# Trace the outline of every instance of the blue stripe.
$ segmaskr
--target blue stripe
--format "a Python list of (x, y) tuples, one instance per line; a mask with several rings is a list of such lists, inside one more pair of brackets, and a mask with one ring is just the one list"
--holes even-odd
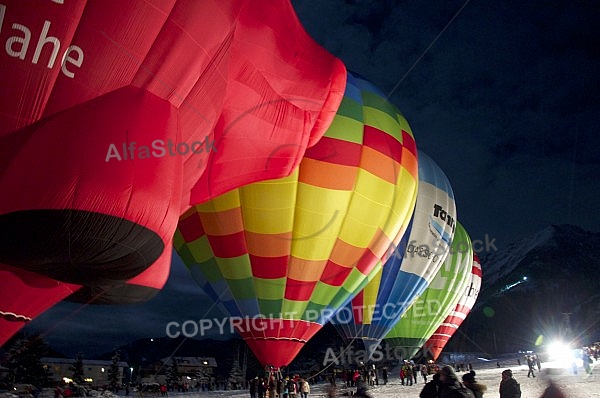
[(450, 198), (454, 199), (453, 191), (448, 179), (439, 166), (427, 155), (418, 149), (418, 164), (419, 182), (422, 183), (424, 182), (430, 184), (446, 193)]
[(430, 217), (430, 226), (436, 230), (439, 234), (441, 237), (441, 239), (449, 245), (450, 245), (452, 238), (452, 236), (450, 232), (445, 232), (444, 230), (444, 226), (440, 225), (431, 215)]

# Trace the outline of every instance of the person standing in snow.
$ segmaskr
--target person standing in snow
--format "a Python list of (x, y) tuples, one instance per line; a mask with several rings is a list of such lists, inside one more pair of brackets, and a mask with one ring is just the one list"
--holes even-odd
[(437, 398), (438, 396), (438, 391), (440, 387), (440, 383), (439, 378), (440, 378), (439, 373), (435, 373), (431, 381), (427, 382), (421, 391), (419, 397), (422, 398)]
[(412, 366), (412, 375), (414, 383), (415, 384), (417, 384), (418, 380), (418, 376), (420, 368), (418, 365), (414, 364)]
[(536, 377), (534, 371), (534, 361), (532, 357), (531, 356), (527, 356), (527, 363), (529, 371), (528, 372), (527, 377), (533, 376), (534, 378)]
[(453, 367), (446, 365), (441, 368), (439, 373), (440, 375), (440, 386), (438, 390), (438, 398), (475, 398), (473, 392), (460, 382), (454, 371)]
[(423, 377), (424, 383), (428, 383), (427, 378), (429, 371), (427, 365), (423, 364), (424, 365), (421, 365), (420, 369), (422, 377)]
[(482, 398), (484, 394), (487, 390), (487, 385), (481, 384), (475, 380), (476, 372), (472, 370), (471, 371), (463, 375), (462, 378), (464, 385), (471, 390), (476, 398)]
[(250, 397), (253, 398), (257, 398), (257, 391), (258, 377), (256, 377), (250, 381), (249, 385), (249, 389)]
[(502, 378), (499, 389), (500, 398), (521, 398), (521, 392), (519, 383), (513, 378), (512, 370), (507, 369), (502, 372)]
[(301, 395), (302, 398), (307, 398), (309, 393), (310, 393), (310, 387), (309, 382), (303, 379), (300, 379), (299, 382), (299, 387)]

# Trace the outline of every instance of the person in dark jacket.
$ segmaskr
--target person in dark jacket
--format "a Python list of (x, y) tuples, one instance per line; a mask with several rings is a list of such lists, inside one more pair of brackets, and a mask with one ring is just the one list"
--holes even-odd
[(512, 371), (509, 369), (507, 369), (502, 372), (502, 378), (499, 389), (500, 398), (520, 398), (521, 394), (520, 385), (513, 377)]
[(366, 391), (368, 390), (367, 385), (364, 380), (359, 379), (357, 383), (357, 390), (355, 394), (354, 393), (354, 397), (368, 398), (372, 398), (372, 396)]
[(440, 387), (440, 380), (439, 382), (440, 377), (439, 373), (435, 373), (431, 381), (427, 382), (421, 391), (419, 397), (422, 398), (437, 398), (438, 396), (438, 391)]
[(460, 382), (452, 367), (448, 365), (441, 367), (439, 374), (440, 374), (440, 387), (438, 391), (438, 398), (475, 398), (473, 392), (467, 388)]
[(464, 385), (471, 390), (476, 398), (482, 398), (484, 394), (487, 390), (487, 385), (481, 384), (475, 380), (476, 372), (472, 370), (471, 371), (463, 375), (462, 378)]

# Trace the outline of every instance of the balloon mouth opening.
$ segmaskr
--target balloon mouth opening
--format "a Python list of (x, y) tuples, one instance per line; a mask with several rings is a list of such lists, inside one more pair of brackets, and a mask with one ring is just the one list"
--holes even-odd
[(164, 243), (157, 233), (143, 226), (128, 220), (110, 215), (90, 211), (69, 209), (38, 209), (7, 213), (0, 216), (0, 262), (65, 282), (84, 285), (112, 284), (130, 279), (142, 272), (158, 259), (165, 247)]
[(85, 286), (74, 292), (65, 299), (68, 301), (78, 303), (111, 305), (134, 304), (149, 301), (161, 290), (153, 287), (131, 284), (119, 283), (114, 285), (107, 285)]
[(22, 315), (17, 314), (10, 312), (8, 312), (0, 311), (0, 319), (11, 322), (17, 322), (26, 323), (32, 320), (32, 318)]

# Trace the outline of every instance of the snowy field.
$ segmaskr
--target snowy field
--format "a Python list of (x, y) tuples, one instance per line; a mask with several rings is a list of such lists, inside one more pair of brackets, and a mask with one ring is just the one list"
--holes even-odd
[[(542, 372), (536, 372), (536, 378), (527, 378), (528, 369), (526, 365), (519, 366), (515, 363), (505, 363), (499, 368), (493, 363), (487, 363), (479, 364), (479, 368), (475, 367), (478, 382), (486, 385), (488, 389), (484, 397), (499, 397), (498, 392), (502, 370), (509, 368), (513, 370), (513, 376), (521, 384), (522, 398), (540, 398), (550, 378), (560, 387), (568, 398), (600, 398), (600, 366), (590, 374), (586, 374), (583, 368), (579, 366), (575, 375), (571, 368), (561, 368), (557, 364), (548, 362), (542, 364)], [(368, 391), (373, 398), (418, 398), (423, 385), (421, 377), (418, 384), (411, 386), (402, 386), (396, 372), (395, 368), (390, 373), (390, 378), (387, 385), (374, 386)], [(243, 389), (238, 391), (217, 391), (209, 392), (169, 393), (169, 398), (250, 397), (249, 393)], [(308, 398), (325, 397), (325, 384), (311, 385), (311, 393)], [(50, 390), (45, 390), (39, 398), (51, 398), (54, 392)], [(102, 396), (109, 398), (125, 398), (121, 392), (119, 396), (109, 393)], [(18, 398), (18, 396), (6, 393), (0, 393), (0, 398)], [(132, 393), (126, 398), (139, 398), (136, 394)], [(458, 372), (459, 377), (465, 372)], [(338, 397), (345, 396), (338, 393)], [(143, 397), (149, 398), (150, 394)], [(339, 391), (346, 391), (346, 388)]]
[[(548, 378), (552, 378), (563, 391), (567, 397), (584, 398), (600, 397), (600, 366), (590, 375), (586, 374), (582, 367), (579, 367), (576, 376), (571, 368), (559, 368), (556, 363), (542, 363), (542, 372), (536, 372), (536, 378), (527, 378), (528, 369), (526, 365), (517, 366), (516, 364), (508, 363), (499, 368), (494, 364), (489, 363), (487, 368), (476, 369), (478, 382), (487, 385), (488, 390), (484, 397), (499, 397), (498, 392), (502, 370), (509, 368), (513, 370), (513, 376), (521, 384), (522, 398), (537, 398), (541, 396), (547, 385)], [(391, 377), (387, 385), (375, 386), (368, 391), (375, 398), (417, 398), (423, 386), (421, 378), (418, 384), (411, 386), (402, 386), (397, 376)], [(212, 392), (177, 394), (169, 394), (170, 397), (176, 396), (180, 398), (213, 397), (250, 397), (249, 393), (245, 391), (216, 391)], [(312, 391), (308, 398), (324, 397), (325, 384), (311, 386)], [(396, 375), (397, 373), (394, 369), (389, 375)], [(459, 376), (464, 373), (460, 371)]]

